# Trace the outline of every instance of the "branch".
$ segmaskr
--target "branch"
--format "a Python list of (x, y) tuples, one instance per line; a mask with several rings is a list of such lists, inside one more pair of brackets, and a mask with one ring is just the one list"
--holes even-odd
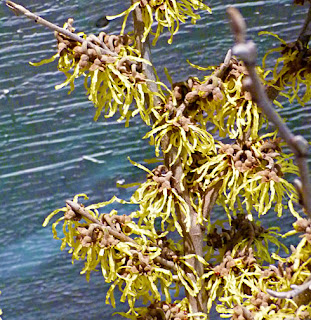
[(267, 289), (266, 292), (272, 296), (277, 298), (284, 299), (290, 299), (299, 295), (308, 289), (311, 290), (311, 278), (310, 276), (307, 280), (307, 281), (300, 285), (293, 285), (289, 286), (294, 290), (284, 292), (280, 292), (274, 291), (270, 289)]
[(219, 191), (222, 185), (223, 181), (221, 180), (220, 180), (211, 188), (207, 188), (207, 190), (205, 192), (203, 199), (203, 207), (202, 212), (203, 210), (203, 215), (204, 219), (209, 220), (210, 215), (213, 208), (219, 195)]
[[(299, 57), (301, 57), (304, 55), (311, 37), (311, 4), (310, 2), (310, 7), (307, 15), (302, 28), (296, 41), (296, 43), (301, 41), (302, 46), (304, 49), (300, 52)], [(269, 100), (274, 101), (277, 97), (280, 91), (280, 90), (276, 88), (281, 87), (281, 79), (279, 79), (275, 84), (274, 86), (267, 86), (266, 91)], [(283, 78), (286, 75), (284, 74)]]
[[(194, 253), (199, 256), (203, 257), (203, 243), (204, 233), (200, 225), (196, 224), (197, 214), (192, 207), (187, 186), (184, 191), (181, 185), (181, 181), (184, 173), (181, 161), (179, 158), (171, 165), (176, 157), (178, 149), (173, 147), (168, 153), (164, 153), (164, 163), (173, 173), (174, 188), (176, 189), (178, 193), (186, 202), (190, 209), (191, 217), (192, 218), (190, 230), (191, 231), (187, 232), (183, 217), (178, 207), (176, 209), (178, 218), (183, 230), (184, 252), (185, 255)], [(142, 57), (150, 61), (151, 61), (151, 55), (149, 41), (148, 37), (144, 43), (141, 40), (143, 36), (144, 26), (141, 9), (138, 5), (134, 12), (134, 23), (136, 42), (137, 47), (141, 51)], [(200, 312), (206, 312), (207, 301), (206, 300), (206, 294), (204, 286), (198, 295), (199, 296), (194, 297), (187, 295), (193, 313)], [(157, 78), (152, 66), (148, 66), (144, 65), (143, 69), (147, 79), (153, 80), (149, 84), (149, 88), (154, 92), (158, 91), (157, 85), (155, 82)], [(200, 277), (204, 272), (202, 263), (195, 258), (191, 258), (187, 262), (193, 266)], [(161, 149), (166, 150), (169, 144), (170, 137), (167, 133), (161, 142)], [(154, 105), (160, 103), (159, 97), (155, 97), (154, 102), (153, 100)]]
[[(100, 221), (93, 216), (83, 207), (79, 204), (70, 200), (65, 201), (71, 208), (75, 213), (77, 213), (97, 225), (103, 230), (107, 230), (110, 234), (121, 241), (125, 242), (129, 242), (134, 244), (138, 246), (137, 242), (131, 238), (122, 233), (118, 231), (110, 224), (110, 226), (106, 226)], [(172, 270), (177, 271), (176, 267), (172, 261), (167, 260), (162, 257), (159, 256), (154, 259), (155, 262), (160, 264), (168, 269)]]
[[(137, 49), (141, 52), (141, 57), (151, 62), (152, 63), (152, 59), (150, 47), (149, 34), (144, 43), (142, 41), (144, 30), (144, 24), (143, 20), (142, 13), (140, 6), (137, 6), (133, 13), (134, 27), (134, 31)], [(157, 79), (154, 69), (153, 65), (149, 65), (143, 63), (143, 72), (148, 80), (152, 80), (148, 82), (149, 89), (153, 92), (158, 92), (158, 88), (156, 83)], [(154, 105), (159, 104), (160, 100), (156, 95), (155, 98)]]
[(255, 43), (251, 41), (245, 41), (246, 28), (244, 20), (239, 11), (235, 8), (231, 7), (227, 11), (230, 17), (234, 33), (235, 31), (236, 44), (233, 48), (233, 53), (241, 58), (244, 62), (249, 74), (249, 76), (243, 84), (246, 90), (247, 90), (251, 93), (253, 101), (261, 108), (267, 117), (278, 129), (280, 136), (284, 139), (295, 154), (298, 167), (300, 172), (300, 176), (302, 184), (302, 189), (303, 205), (306, 212), (311, 219), (311, 187), (307, 160), (308, 152), (308, 142), (300, 135), (296, 136), (295, 137), (279, 115), (274, 109), (271, 104), (257, 74), (255, 69), (257, 52)]
[(22, 6), (11, 1), (6, 1), (6, 4), (16, 15), (23, 14), (28, 18), (35, 21), (35, 22), (44, 26), (59, 33), (64, 35), (68, 38), (81, 43), (87, 42), (87, 46), (94, 49), (99, 49), (102, 54), (113, 56), (118, 56), (118, 54), (114, 52), (113, 52), (106, 46), (102, 42), (102, 47), (94, 44), (86, 39), (84, 39), (77, 35), (48, 21), (33, 13), (28, 10)]
[(232, 51), (233, 50), (229, 49), (225, 57), (224, 61), (220, 66), (219, 70), (218, 70), (212, 75), (214, 76), (222, 79), (227, 70), (230, 66), (231, 65)]
[(301, 31), (299, 35), (298, 40), (301, 41), (304, 46), (306, 46), (308, 43), (311, 37), (311, 2), (310, 5), (308, 13)]

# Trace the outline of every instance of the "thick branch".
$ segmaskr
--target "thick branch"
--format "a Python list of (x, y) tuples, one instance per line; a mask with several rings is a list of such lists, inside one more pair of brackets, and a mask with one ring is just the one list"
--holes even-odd
[[(97, 225), (102, 229), (106, 230), (113, 236), (117, 239), (124, 242), (129, 242), (134, 244), (138, 246), (137, 242), (133, 239), (118, 231), (111, 225), (110, 226), (106, 226), (100, 221), (93, 216), (83, 207), (79, 204), (75, 202), (68, 200), (66, 202), (71, 208), (74, 212), (79, 214), (90, 221)], [(160, 263), (163, 267), (176, 271), (176, 268), (173, 262), (165, 259), (159, 256), (154, 259), (155, 263)]]
[[(197, 224), (197, 214), (191, 205), (188, 189), (182, 190), (181, 181), (183, 174), (183, 168), (180, 159), (177, 159), (173, 165), (171, 165), (176, 156), (177, 152), (177, 148), (172, 148), (169, 152), (164, 154), (164, 162), (167, 168), (169, 168), (173, 173), (174, 188), (176, 189), (178, 193), (186, 202), (190, 209), (191, 219), (191, 226), (189, 232), (186, 231), (186, 227), (184, 222), (184, 218), (180, 212), (179, 208), (176, 208), (180, 224), (183, 230), (184, 254), (194, 254), (203, 257), (203, 243), (204, 233), (200, 225)], [(150, 47), (148, 37), (144, 44), (141, 40), (143, 36), (144, 26), (140, 7), (139, 6), (135, 8), (134, 17), (134, 24), (136, 40), (136, 44), (141, 52), (143, 58), (151, 61)], [(191, 312), (195, 313), (198, 312), (206, 312), (207, 301), (206, 300), (206, 293), (204, 287), (201, 291), (195, 298), (187, 294), (191, 308)], [(188, 259), (188, 261), (194, 268), (197, 272), (199, 276), (203, 275), (203, 265), (196, 258)], [(144, 71), (147, 78), (156, 81), (156, 76), (152, 66), (144, 66)], [(169, 135), (167, 135), (162, 139), (161, 146), (162, 150), (166, 150), (169, 144)], [(153, 92), (157, 92), (157, 86), (154, 82), (150, 82), (149, 87)], [(154, 105), (160, 102), (158, 98), (155, 98)]]
[(76, 34), (73, 33), (50, 22), (31, 12), (22, 6), (11, 1), (6, 1), (6, 5), (11, 9), (13, 10), (15, 14), (19, 15), (20, 14), (24, 14), (25, 16), (39, 24), (40, 24), (52, 30), (64, 35), (70, 39), (82, 43), (86, 41), (88, 46), (88, 47), (96, 49), (96, 48), (99, 49), (102, 54), (113, 56), (117, 56), (118, 54), (109, 50), (109, 48), (105, 46), (105, 48), (98, 46), (91, 42), (87, 40), (82, 38)]
[[(243, 85), (251, 94), (252, 98), (263, 111), (267, 117), (278, 129), (280, 135), (286, 142), (293, 151), (296, 157), (297, 164), (300, 172), (300, 176), (302, 183), (303, 206), (307, 214), (311, 217), (311, 187), (307, 160), (308, 150), (308, 142), (301, 136), (294, 136), (289, 128), (275, 110), (271, 104), (256, 72), (255, 68), (257, 51), (254, 42), (250, 41), (247, 42), (238, 40), (243, 37), (235, 34), (237, 42), (233, 49), (233, 53), (241, 58), (244, 62), (250, 76), (245, 81)], [(245, 21), (237, 9), (231, 7), (228, 11), (231, 21), (234, 26), (240, 26), (244, 24), (240, 20)], [(240, 31), (238, 27), (234, 27), (233, 30), (237, 30), (243, 35), (246, 33), (246, 29)]]
[[(151, 54), (149, 36), (147, 38), (145, 42), (140, 41), (143, 39), (144, 25), (142, 13), (140, 6), (135, 8), (133, 13), (134, 27), (134, 31), (137, 49), (141, 52), (141, 57), (151, 62), (152, 64), (152, 58)], [(143, 72), (148, 80), (149, 80), (148, 85), (149, 89), (153, 92), (158, 92), (157, 83), (156, 85), (157, 78), (154, 70), (153, 65), (148, 65), (143, 62)], [(160, 102), (158, 97), (155, 96), (154, 106)]]
[(219, 180), (212, 188), (208, 188), (205, 192), (205, 194), (203, 200), (203, 217), (207, 220), (209, 219), (212, 209), (215, 204), (219, 194), (219, 191), (222, 185), (222, 180)]

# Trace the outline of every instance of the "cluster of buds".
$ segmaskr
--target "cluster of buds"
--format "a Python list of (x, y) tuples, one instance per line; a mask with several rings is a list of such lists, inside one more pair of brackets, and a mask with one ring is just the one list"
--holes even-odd
[(252, 311), (250, 311), (244, 307), (240, 306), (241, 305), (236, 305), (233, 309), (233, 314), (231, 320), (253, 320), (254, 318), (251, 312)]
[[(115, 64), (116, 69), (127, 76), (135, 78), (138, 81), (144, 81), (145, 77), (142, 73), (142, 63), (130, 59), (130, 57), (126, 56), (119, 58), (118, 56), (122, 48), (129, 45), (131, 39), (126, 35), (109, 35), (104, 32), (100, 32), (98, 36), (92, 34), (86, 37), (84, 43), (77, 42), (55, 31), (55, 36), (58, 42), (58, 52), (60, 56), (68, 54), (77, 62), (79, 63), (79, 68), (85, 70), (93, 71), (97, 69), (104, 71), (107, 64)], [(73, 19), (68, 19), (67, 28), (69, 31), (74, 32), (74, 28), (72, 27)]]
[(232, 144), (224, 144), (220, 141), (221, 148), (219, 149), (219, 153), (227, 154), (230, 158), (233, 166), (241, 172), (244, 172), (253, 169), (259, 165), (259, 161), (258, 156), (255, 152), (254, 148), (252, 148), (252, 141), (242, 141), (244, 142), (239, 142)]
[[(198, 79), (190, 77), (187, 81), (173, 84), (173, 94), (177, 101), (178, 105), (183, 105), (189, 109), (195, 109), (195, 106), (198, 101), (207, 99), (209, 101), (213, 100), (220, 101), (224, 99), (223, 93), (223, 89), (224, 89), (222, 81), (218, 76), (212, 76), (208, 77), (206, 81), (201, 83)], [(169, 101), (167, 108), (171, 108), (171, 104)]]
[(123, 215), (120, 216), (116, 215), (103, 214), (100, 218), (102, 225), (96, 223), (88, 225), (82, 226), (78, 226), (77, 229), (78, 233), (77, 238), (81, 243), (83, 247), (89, 247), (96, 243), (102, 248), (107, 248), (112, 247), (121, 242), (108, 232), (105, 228), (107, 226), (113, 227), (116, 231), (121, 232), (126, 228), (126, 223), (132, 220), (129, 216)]
[(166, 166), (164, 165), (159, 165), (159, 166), (152, 170), (153, 175), (148, 175), (148, 178), (152, 178), (152, 180), (158, 183), (158, 187), (160, 192), (162, 192), (164, 188), (169, 190), (172, 189), (172, 184), (173, 175), (172, 171), (168, 170)]
[(212, 232), (207, 235), (207, 244), (215, 249), (223, 248), (225, 245), (227, 250), (232, 250), (235, 245), (243, 239), (249, 239), (250, 241), (258, 237), (265, 232), (264, 228), (249, 220), (243, 214), (239, 214), (236, 218), (232, 218), (231, 227), (229, 230), (222, 228), (222, 232), (218, 232), (216, 227)]
[(271, 180), (275, 180), (273, 181), (278, 182), (281, 180), (278, 178), (283, 176), (283, 174), (280, 165), (275, 163), (275, 158), (279, 156), (280, 156), (281, 148), (279, 145), (281, 139), (277, 138), (273, 140), (268, 140), (263, 143), (259, 150), (261, 153), (262, 160), (264, 167), (265, 165), (265, 170), (259, 171), (258, 174), (262, 176), (262, 182), (267, 182)]
[(247, 268), (253, 266), (257, 261), (254, 255), (253, 249), (250, 247), (244, 247), (243, 249), (238, 251), (236, 254), (235, 258), (237, 259), (241, 259), (245, 268)]
[(231, 269), (235, 267), (236, 266), (236, 262), (234, 258), (232, 257), (231, 252), (231, 251), (227, 251), (224, 256), (222, 262), (218, 265), (216, 265), (213, 269), (216, 275), (218, 275), (221, 277), (227, 276), (230, 273)]
[(122, 215), (116, 215), (104, 214), (100, 216), (100, 219), (101, 221), (104, 226), (110, 226), (117, 230), (119, 232), (124, 232), (128, 231), (127, 228), (126, 224), (132, 220), (130, 216), (124, 214)]
[[(248, 72), (243, 62), (238, 60), (234, 57), (231, 57), (230, 62), (229, 60), (227, 67), (223, 70), (225, 71), (221, 71), (222, 65), (220, 67), (216, 68), (216, 75), (218, 72), (221, 79), (222, 79), (223, 83), (226, 83), (226, 89), (230, 91), (230, 95), (235, 95), (235, 89), (234, 91), (235, 85), (235, 84), (233, 80), (237, 80), (241, 75), (248, 75)], [(242, 98), (248, 101), (252, 99), (251, 96), (250, 92), (244, 90), (243, 86), (241, 92), (239, 92), (240, 98)], [(239, 106), (238, 102), (237, 104), (237, 108)]]
[(127, 274), (145, 274), (149, 275), (152, 273), (153, 269), (150, 259), (149, 255), (143, 253), (139, 251), (134, 250), (130, 250), (132, 254), (132, 256), (128, 258), (124, 267), (122, 270), (122, 274), (123, 276)]
[(273, 307), (276, 312), (281, 308), (281, 300), (277, 300), (277, 301), (271, 299), (271, 296), (267, 293), (260, 291), (259, 290), (250, 300), (250, 301), (254, 307), (255, 307), (259, 310), (262, 307), (267, 307), (272, 304), (273, 304)]
[(227, 79), (231, 77), (233, 77), (236, 79), (242, 75), (248, 75), (248, 72), (243, 62), (244, 61), (238, 61), (236, 58), (232, 57), (230, 61), (229, 66), (226, 71), (224, 78)]
[[(234, 256), (232, 256), (232, 252), (230, 250), (225, 253), (222, 262), (214, 267), (213, 268), (215, 274), (220, 276), (221, 277), (227, 276), (230, 272), (232, 270), (239, 273), (239, 269), (243, 264), (243, 268), (248, 268), (252, 266), (256, 263), (256, 259), (254, 256), (252, 248), (250, 248), (244, 247), (243, 249), (238, 251)], [(239, 268), (236, 266), (239, 265)]]
[(294, 225), (294, 227), (297, 232), (301, 232), (304, 233), (303, 238), (304, 236), (311, 245), (311, 221), (308, 219), (298, 219)]
[(184, 310), (181, 310), (181, 308), (180, 304), (170, 303), (165, 302), (161, 301), (163, 302), (156, 302), (151, 304), (147, 309), (147, 313), (138, 317), (138, 320), (184, 320), (188, 319), (188, 312)]
[(276, 182), (280, 182), (279, 177), (283, 176), (280, 165), (275, 163), (275, 158), (279, 156), (281, 149), (279, 145), (281, 139), (277, 138), (273, 140), (267, 140), (257, 149), (252, 141), (238, 141), (233, 144), (224, 144), (220, 141), (221, 148), (219, 149), (219, 153), (226, 154), (228, 155), (230, 159), (233, 166), (241, 172), (251, 170), (257, 167), (265, 169), (257, 172), (262, 176), (262, 182), (267, 182), (273, 180)]
[(178, 260), (179, 251), (178, 253), (170, 248), (170, 244), (166, 237), (161, 237), (156, 240), (157, 244), (157, 246), (161, 248), (161, 256), (167, 260), (174, 261), (174, 262)]
[(279, 260), (277, 268), (275, 265), (269, 265), (269, 267), (262, 272), (261, 277), (264, 278), (268, 279), (269, 278), (273, 279), (273, 281), (278, 281), (278, 279), (283, 278), (285, 278), (289, 280), (291, 279), (293, 274), (294, 274), (294, 265), (291, 263), (285, 263)]
[[(98, 242), (101, 247), (105, 247), (107, 242), (107, 236), (110, 235), (105, 233), (97, 224), (92, 224), (90, 225), (77, 227), (78, 235), (77, 234), (77, 239), (79, 240), (83, 247), (89, 247)], [(115, 240), (117, 239), (112, 239)]]
[(72, 210), (72, 209), (67, 203), (66, 205), (66, 210), (64, 214), (64, 219), (67, 220), (80, 221), (82, 218), (82, 216), (78, 213)]

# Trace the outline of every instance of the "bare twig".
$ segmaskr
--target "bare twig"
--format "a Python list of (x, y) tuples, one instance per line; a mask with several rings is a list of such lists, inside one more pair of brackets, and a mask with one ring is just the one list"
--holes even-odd
[[(303, 200), (303, 205), (307, 214), (311, 217), (311, 187), (307, 160), (308, 150), (308, 142), (301, 136), (294, 136), (288, 127), (272, 106), (268, 98), (264, 88), (260, 81), (255, 69), (257, 52), (255, 43), (251, 41), (246, 42), (242, 41), (237, 43), (233, 48), (233, 53), (241, 58), (244, 62), (249, 74), (249, 76), (243, 84), (246, 90), (250, 91), (252, 98), (263, 111), (267, 117), (269, 121), (273, 122), (278, 129), (280, 136), (284, 139), (295, 154), (302, 184)], [(232, 7), (228, 9), (228, 13), (231, 19), (231, 22), (233, 26), (233, 31), (240, 33), (242, 35), (236, 34), (235, 36), (237, 40), (245, 38), (246, 30), (242, 28), (244, 19), (243, 18), (237, 9)]]
[(76, 34), (73, 33), (50, 22), (31, 12), (22, 6), (13, 2), (14, 1), (6, 1), (6, 5), (16, 14), (24, 14), (25, 16), (39, 24), (66, 36), (67, 37), (75, 41), (82, 43), (86, 41), (89, 48), (94, 48), (94, 49), (98, 48), (102, 54), (113, 56), (117, 56), (118, 54), (108, 49), (107, 47), (105, 48), (98, 46), (91, 42), (87, 40), (82, 38)]
[(311, 2), (310, 5), (308, 13), (303, 26), (299, 35), (298, 40), (301, 41), (304, 46), (307, 45), (311, 37)]
[(220, 66), (220, 68), (212, 75), (219, 78), (222, 78), (231, 64), (232, 52), (232, 51), (233, 50), (229, 49), (225, 57), (224, 61)]
[(284, 292), (280, 292), (274, 291), (270, 289), (267, 289), (266, 292), (272, 296), (277, 298), (284, 299), (290, 299), (299, 295), (305, 291), (307, 290), (311, 290), (311, 278), (310, 276), (307, 280), (307, 281), (300, 285), (292, 285), (290, 286), (293, 290), (288, 291)]
[[(129, 242), (134, 244), (138, 246), (137, 242), (133, 239), (118, 231), (111, 225), (110, 226), (106, 226), (100, 221), (93, 216), (83, 207), (79, 204), (70, 200), (67, 200), (66, 203), (70, 206), (73, 211), (79, 214), (88, 220), (99, 226), (102, 230), (106, 230), (113, 236), (121, 241), (125, 242)], [(173, 262), (165, 259), (159, 256), (154, 259), (155, 263), (159, 263), (163, 266), (167, 268), (175, 271), (177, 270)]]
[[(311, 36), (311, 4), (310, 2), (310, 7), (302, 28), (297, 39), (296, 43), (301, 42), (303, 49), (298, 56), (300, 58), (304, 55), (308, 48), (307, 46), (310, 40)], [(281, 78), (277, 80), (277, 82), (272, 86), (267, 86), (266, 89), (266, 93), (270, 101), (274, 101), (277, 97), (280, 91), (280, 89), (276, 89), (282, 87), (281, 82), (282, 84), (282, 80)], [(283, 78), (287, 75), (285, 74), (284, 73)]]

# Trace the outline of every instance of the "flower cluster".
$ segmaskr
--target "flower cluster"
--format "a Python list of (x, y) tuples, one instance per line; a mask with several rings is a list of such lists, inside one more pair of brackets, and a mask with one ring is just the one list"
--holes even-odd
[[(181, 159), (184, 168), (191, 166), (193, 160), (193, 156), (196, 152), (205, 155), (216, 153), (215, 142), (211, 134), (207, 132), (205, 128), (191, 119), (181, 114), (175, 116), (171, 115), (169, 109), (167, 109), (165, 104), (163, 114), (159, 115), (152, 128), (143, 138), (151, 138), (151, 144), (155, 144), (155, 150), (156, 156), (160, 156), (160, 149), (163, 153), (167, 153), (175, 147), (177, 151), (174, 158), (171, 163), (172, 166), (177, 159)], [(169, 137), (169, 141), (165, 147), (162, 146), (162, 141)]]
[(243, 142), (238, 140), (232, 144), (226, 144), (219, 142), (218, 155), (202, 160), (200, 166), (193, 170), (194, 174), (189, 183), (196, 184), (204, 190), (222, 180), (222, 185), (220, 189), (219, 203), (225, 207), (230, 220), (231, 212), (243, 212), (245, 207), (247, 213), (251, 216), (254, 209), (260, 215), (264, 215), (275, 205), (274, 209), (281, 217), (283, 210), (282, 198), (287, 197), (289, 206), (293, 215), (298, 217), (298, 214), (293, 207), (293, 202), (299, 202), (298, 196), (294, 186), (283, 178), (283, 174), (292, 173), (297, 174), (297, 168), (293, 163), (290, 157), (281, 152), (281, 147), (279, 139), (264, 139), (264, 135), (255, 141), (248, 140)]
[[(276, 38), (281, 42), (281, 46), (270, 50), (266, 53), (263, 59), (263, 69), (268, 70), (265, 74), (265, 83), (269, 86), (279, 91), (281, 96), (285, 96), (291, 104), (296, 99), (299, 104), (303, 106), (310, 100), (311, 94), (311, 65), (310, 61), (311, 54), (311, 50), (299, 41), (292, 43), (287, 43), (277, 35), (270, 32), (262, 32), (259, 34), (266, 34), (271, 35)], [(266, 68), (266, 59), (270, 53), (278, 52), (280, 55), (272, 69)], [(281, 106), (279, 102), (274, 101), (277, 105)], [(273, 75), (271, 80), (271, 74)]]
[[(212, 256), (217, 259), (217, 261), (221, 260), (225, 253), (233, 250), (233, 248), (237, 249), (245, 246), (252, 247), (254, 255), (258, 261), (265, 261), (272, 264), (274, 261), (271, 257), (269, 251), (269, 242), (275, 247), (277, 247), (276, 254), (282, 247), (287, 254), (288, 250), (278, 238), (282, 235), (276, 232), (279, 231), (279, 228), (273, 227), (266, 230), (261, 226), (259, 222), (250, 221), (248, 218), (241, 214), (238, 214), (237, 217), (232, 218), (231, 225), (229, 229), (223, 227), (219, 230), (220, 225), (217, 223), (212, 226), (210, 231), (206, 237), (207, 244), (209, 248), (206, 256)], [(218, 257), (216, 254), (218, 252)]]
[[(150, 62), (140, 58), (140, 53), (131, 45), (132, 41), (127, 35), (109, 35), (102, 31), (98, 36), (92, 35), (87, 36), (83, 33), (77, 34), (84, 39), (82, 44), (56, 32), (55, 35), (58, 42), (58, 53), (50, 59), (32, 64), (37, 66), (46, 63), (50, 62), (58, 58), (58, 69), (66, 75), (66, 81), (56, 87), (57, 90), (69, 84), (72, 92), (74, 89), (74, 83), (75, 79), (81, 76), (86, 77), (84, 82), (87, 92), (89, 98), (94, 104), (96, 111), (94, 119), (98, 119), (102, 111), (105, 113), (105, 117), (111, 117), (119, 111), (120, 115), (119, 121), (126, 119), (126, 126), (131, 117), (139, 113), (141, 117), (149, 126), (151, 109), (146, 109), (146, 94), (148, 94), (148, 102), (152, 102), (153, 94), (149, 89), (144, 75), (142, 72), (142, 63), (150, 64)], [(69, 19), (63, 27), (71, 32), (75, 32), (72, 26), (73, 20)], [(131, 111), (130, 107), (135, 101), (135, 109)]]
[[(228, 136), (232, 139), (241, 139), (246, 135), (252, 139), (257, 139), (259, 128), (267, 121), (261, 112), (257, 107), (257, 104), (252, 101), (250, 93), (244, 90), (242, 86), (242, 82), (247, 75), (247, 71), (243, 63), (232, 57), (226, 66), (222, 65), (216, 68), (212, 74), (205, 77), (203, 81), (193, 77), (183, 82), (173, 84), (172, 96), (166, 104), (165, 108), (169, 110), (171, 118), (174, 113), (174, 108), (177, 109), (177, 116), (181, 114), (186, 117), (191, 119), (192, 123), (199, 123), (205, 126), (209, 121), (213, 124), (220, 137), (224, 137)], [(258, 67), (258, 73), (262, 78), (262, 71)], [(192, 65), (200, 70), (202, 68)]]
[[(200, 16), (193, 11), (200, 9), (211, 13), (211, 9), (200, 0), (137, 0), (128, 9), (118, 15), (107, 17), (109, 19), (113, 19), (124, 16), (124, 21), (122, 27), (121, 34), (123, 34), (129, 14), (138, 7), (141, 9), (144, 23), (144, 32), (142, 42), (144, 42), (150, 33), (154, 35), (153, 45), (157, 42), (158, 38), (163, 31), (164, 28), (168, 28), (171, 36), (167, 43), (172, 43), (173, 37), (179, 29), (179, 24), (180, 22), (184, 23), (189, 16), (192, 20), (192, 23), (196, 23), (196, 20), (200, 19)], [(152, 25), (155, 20), (157, 24), (157, 28), (155, 32), (152, 32)]]
[[(248, 320), (252, 319), (265, 320), (279, 319), (283, 320), (287, 319), (291, 316), (296, 319), (303, 320), (307, 319), (311, 311), (311, 301), (309, 291), (303, 291), (295, 297), (290, 297), (283, 299), (276, 298), (267, 293), (268, 289), (272, 288), (278, 292), (287, 291), (294, 287), (303, 283), (310, 278), (310, 258), (311, 248), (310, 243), (304, 235), (302, 239), (296, 248), (292, 247), (292, 254), (287, 258), (282, 258), (275, 253), (271, 254), (274, 260), (278, 261), (278, 266), (273, 265), (263, 266), (258, 261), (251, 248), (244, 247), (242, 250), (238, 244), (232, 250), (225, 253), (221, 262), (214, 266), (208, 266), (205, 271), (206, 287), (209, 293), (208, 306), (209, 311), (213, 303), (216, 303), (216, 310), (220, 313), (222, 317), (230, 317), (234, 320)], [(304, 231), (310, 227), (310, 221), (300, 219), (294, 225), (297, 230)]]
[[(189, 309), (187, 299), (183, 299), (183, 301), (175, 301), (174, 303), (170, 303), (162, 301), (158, 302), (151, 303), (147, 308), (139, 308), (135, 309), (139, 315), (132, 319), (143, 320), (152, 320), (156, 319), (169, 320), (184, 320), (188, 319)], [(133, 318), (127, 314), (121, 314), (129, 318)]]
[[(179, 195), (177, 191), (173, 186), (172, 176), (172, 172), (162, 164), (152, 171), (147, 170), (149, 169), (139, 166), (149, 173), (146, 182), (142, 183), (138, 189), (134, 193), (131, 198), (131, 202), (135, 204), (139, 204), (139, 210), (132, 216), (139, 219), (138, 225), (147, 225), (153, 233), (157, 235), (157, 231), (155, 228), (155, 223), (156, 219), (161, 219), (161, 228), (163, 235), (170, 231), (177, 230), (182, 237), (183, 233), (179, 220), (181, 219), (185, 219), (185, 224), (189, 230), (190, 224), (190, 212), (189, 207), (183, 198)], [(183, 215), (182, 217), (178, 216), (177, 212), (179, 212)]]
[[(106, 282), (112, 283), (107, 293), (106, 302), (115, 306), (114, 290), (117, 286), (122, 293), (120, 300), (123, 302), (127, 301), (130, 307), (130, 313), (137, 314), (134, 308), (137, 299), (142, 298), (145, 303), (161, 299), (161, 291), (169, 305), (171, 299), (172, 288), (179, 292), (180, 288), (184, 288), (193, 296), (197, 295), (202, 287), (202, 282), (199, 276), (190, 277), (184, 269), (191, 266), (186, 260), (197, 257), (193, 255), (182, 256), (180, 246), (167, 238), (160, 232), (152, 232), (149, 221), (145, 225), (136, 223), (137, 211), (128, 216), (118, 214), (114, 209), (108, 214), (101, 214), (97, 210), (115, 202), (125, 204), (126, 202), (115, 197), (108, 201), (85, 207), (78, 203), (78, 198), (86, 195), (76, 195), (72, 201), (68, 201), (66, 206), (51, 213), (45, 220), (43, 226), (46, 226), (55, 215), (62, 213), (63, 215), (54, 222), (52, 226), (54, 238), (62, 240), (61, 251), (68, 246), (73, 260), (85, 260), (84, 267), (81, 272), (89, 280), (91, 272), (100, 268)], [(173, 309), (171, 319), (179, 318), (181, 310)], [(63, 238), (59, 238), (58, 224), (62, 223)]]
[[(57, 225), (61, 222), (63, 222), (62, 230), (63, 234), (61, 249), (63, 250), (67, 245), (71, 248), (68, 252), (72, 254), (72, 260), (85, 260), (85, 264), (81, 274), (85, 274), (89, 280), (91, 271), (97, 270), (97, 267), (101, 268), (103, 276), (108, 283), (113, 282), (107, 294), (106, 303), (110, 302), (115, 307), (114, 290), (117, 285), (122, 293), (121, 302), (127, 300), (132, 310), (137, 298), (142, 297), (145, 301), (149, 301), (150, 297), (160, 299), (160, 295), (157, 284), (161, 285), (164, 288), (168, 288), (172, 283), (172, 274), (159, 263), (156, 258), (161, 256), (161, 248), (147, 239), (144, 233), (140, 229), (136, 227), (130, 216), (119, 216), (114, 209), (108, 214), (99, 214), (96, 208), (101, 208), (116, 201), (121, 203), (125, 202), (114, 197), (109, 201), (88, 207), (84, 207), (78, 204), (78, 194), (72, 203), (78, 205), (78, 210), (67, 203), (66, 207), (56, 210), (47, 217), (44, 223), (44, 227), (49, 222), (51, 218), (60, 212), (63, 212), (63, 216), (56, 221), (52, 227), (55, 239), (59, 239), (57, 229)], [(167, 300), (170, 301), (170, 294), (168, 289), (163, 289)], [(169, 243), (162, 243), (162, 248), (166, 247)], [(133, 238), (128, 236), (133, 234)]]

